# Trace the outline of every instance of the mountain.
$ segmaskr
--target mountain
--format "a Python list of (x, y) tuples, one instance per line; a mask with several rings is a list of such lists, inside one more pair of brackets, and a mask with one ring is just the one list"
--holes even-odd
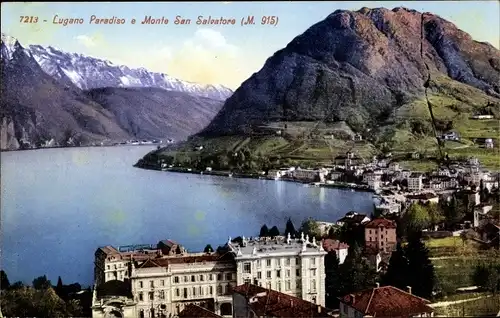
[(206, 85), (182, 81), (162, 73), (151, 72), (143, 68), (134, 69), (123, 65), (117, 65), (112, 62), (87, 56), (81, 54), (64, 52), (53, 47), (45, 47), (38, 45), (30, 45), (28, 50), (36, 60), (44, 71), (57, 79), (64, 81), (69, 81), (81, 89), (85, 90), (106, 87), (146, 87), (161, 88), (166, 90), (189, 93), (198, 96), (207, 97), (219, 100), (225, 100), (232, 94), (232, 90), (221, 85)]
[(431, 76), (429, 89), (433, 95), (440, 95), (442, 102), (454, 104), (464, 102), (463, 91), (472, 90), (480, 102), (498, 104), (500, 95), (500, 52), (490, 44), (474, 41), (471, 36), (437, 15), (401, 8), (391, 10), (383, 8), (370, 9), (363, 8), (358, 11), (337, 10), (295, 38), (284, 48), (278, 51), (268, 59), (262, 69), (245, 81), (225, 103), (223, 108), (200, 136), (212, 136), (255, 132), (259, 125), (282, 121), (323, 121), (327, 122), (346, 121), (356, 132), (379, 126), (397, 115), (401, 107), (424, 99), (424, 87), (429, 69)]
[(97, 102), (114, 115), (116, 122), (121, 128), (140, 139), (158, 139), (165, 135), (176, 140), (181, 140), (205, 127), (223, 106), (221, 101), (180, 92), (170, 91), (158, 88), (101, 88), (87, 91), (86, 95), (92, 100)]
[[(2, 97), (0, 107), (0, 148), (12, 150), (22, 148), (27, 148), (62, 145), (87, 145), (97, 142), (119, 142), (131, 139), (157, 139), (172, 138), (181, 140), (203, 128), (222, 107), (223, 101), (200, 96), (193, 91), (189, 93), (156, 88), (141, 87), (127, 88), (101, 88), (82, 91), (79, 83), (69, 76), (64, 77), (52, 76), (43, 70), (32, 51), (26, 49), (15, 39), (2, 34), (0, 67), (2, 78), (0, 85)], [(57, 69), (62, 72), (66, 72), (70, 69), (63, 63)]]

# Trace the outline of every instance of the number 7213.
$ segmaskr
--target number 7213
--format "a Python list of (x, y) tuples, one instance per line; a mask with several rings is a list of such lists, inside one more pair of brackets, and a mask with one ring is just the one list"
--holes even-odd
[(38, 21), (38, 17), (36, 16), (20, 16), (20, 23), (37, 23)]

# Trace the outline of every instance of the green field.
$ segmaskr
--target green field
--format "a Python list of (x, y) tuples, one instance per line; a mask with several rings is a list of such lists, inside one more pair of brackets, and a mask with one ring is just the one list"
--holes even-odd
[(435, 316), (442, 315), (450, 317), (461, 317), (465, 316), (486, 317), (495, 317), (500, 309), (500, 295), (493, 295), (489, 294), (480, 299), (456, 304), (449, 305), (445, 307), (437, 307), (435, 312)]

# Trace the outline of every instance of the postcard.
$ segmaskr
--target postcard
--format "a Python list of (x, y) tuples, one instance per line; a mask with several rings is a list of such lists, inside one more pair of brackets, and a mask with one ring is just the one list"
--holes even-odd
[(1, 4), (1, 77), (0, 134), (1, 166), (0, 317), (172, 318), (177, 317), (473, 317), (500, 316), (500, 30), (499, 2), (493, 1), (326, 1), (206, 2), (12, 2)]

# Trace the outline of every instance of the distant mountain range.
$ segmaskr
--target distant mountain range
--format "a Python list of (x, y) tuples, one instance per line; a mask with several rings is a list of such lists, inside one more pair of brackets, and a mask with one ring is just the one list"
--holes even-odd
[(224, 100), (232, 94), (231, 90), (221, 85), (207, 85), (185, 82), (161, 73), (150, 72), (143, 68), (134, 69), (107, 61), (79, 54), (63, 52), (52, 47), (43, 47), (35, 44), (25, 48), (14, 38), (2, 34), (0, 47), (1, 51), (2, 95), (0, 114), (1, 149), (13, 149), (39, 147), (46, 145), (86, 145), (98, 142), (117, 142), (129, 139), (184, 139), (188, 136), (201, 130), (218, 112)]

